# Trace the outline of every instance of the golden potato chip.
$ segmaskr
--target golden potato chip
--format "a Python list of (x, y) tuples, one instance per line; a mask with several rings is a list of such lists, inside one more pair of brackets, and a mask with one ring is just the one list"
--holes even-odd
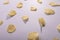
[(17, 8), (22, 8), (23, 6), (23, 2), (22, 4), (21, 2), (17, 4)]
[(39, 18), (39, 22), (41, 27), (44, 27), (46, 23), (45, 22), (44, 18)]
[(32, 32), (28, 34), (28, 40), (39, 40), (39, 34), (36, 32)]
[(16, 11), (15, 10), (11, 10), (9, 14), (7, 14), (11, 17), (15, 16), (16, 15)]
[(37, 2), (41, 4), (42, 2), (42, 0), (37, 0)]
[(37, 11), (37, 8), (33, 6), (32, 6), (30, 10), (33, 11)]
[(49, 5), (54, 6), (60, 6), (60, 4), (56, 4), (55, 2), (50, 2)]
[(4, 24), (3, 23), (2, 19), (1, 21), (0, 19), (0, 25)]
[(9, 0), (5, 0), (4, 3), (5, 4), (9, 4)]
[(22, 19), (24, 22), (25, 23), (28, 21), (29, 17), (25, 15), (26, 16), (22, 16)]
[(44, 13), (48, 15), (52, 15), (55, 14), (54, 10), (50, 9), (51, 8), (46, 8), (44, 11)]
[(55, 38), (52, 39), (54, 40), (59, 40), (59, 39), (55, 37)]
[(57, 27), (58, 32), (60, 32), (60, 23)]
[(10, 23), (7, 29), (7, 32), (10, 33), (12, 33), (16, 30), (15, 25), (11, 24)]

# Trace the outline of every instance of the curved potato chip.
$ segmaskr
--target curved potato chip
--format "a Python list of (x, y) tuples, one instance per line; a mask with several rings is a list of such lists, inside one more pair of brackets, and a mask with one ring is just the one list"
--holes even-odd
[(4, 24), (3, 23), (2, 19), (1, 21), (0, 19), (0, 25)]
[(60, 24), (57, 26), (57, 30), (60, 32)]
[(37, 11), (37, 8), (33, 6), (32, 6), (30, 10), (33, 11)]
[(23, 2), (22, 4), (21, 2), (17, 4), (17, 8), (22, 8), (23, 6)]
[(46, 23), (45, 22), (44, 18), (39, 18), (39, 22), (41, 27), (44, 27)]
[(44, 10), (45, 14), (50, 15), (51, 15), (55, 14), (54, 10), (50, 9), (51, 8), (47, 8)]
[(5, 4), (9, 4), (9, 0), (5, 0), (4, 3)]
[(9, 14), (7, 14), (11, 17), (15, 16), (16, 15), (16, 11), (15, 10), (11, 10)]
[(15, 25), (11, 24), (10, 24), (7, 29), (8, 34), (9, 33), (12, 33), (16, 30)]
[(54, 40), (59, 40), (59, 39), (55, 37), (55, 38), (52, 39)]
[(27, 17), (29, 16), (22, 16), (22, 20), (23, 20), (25, 24), (27, 22), (29, 18)]
[(49, 5), (54, 6), (60, 6), (60, 4), (56, 4), (55, 2), (50, 2)]
[(37, 2), (41, 4), (42, 2), (42, 0), (37, 0)]
[(28, 40), (39, 40), (39, 34), (36, 32), (32, 32), (28, 34)]

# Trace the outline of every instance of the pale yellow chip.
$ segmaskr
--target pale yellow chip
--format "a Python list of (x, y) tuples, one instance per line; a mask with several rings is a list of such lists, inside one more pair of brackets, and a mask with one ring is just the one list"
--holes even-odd
[(9, 0), (4, 0), (4, 4), (9, 4)]
[(52, 15), (55, 14), (54, 10), (50, 9), (51, 8), (46, 8), (45, 10), (44, 8), (44, 13), (48, 15)]
[(57, 26), (57, 30), (60, 32), (60, 24)]
[(16, 30), (15, 25), (11, 24), (9, 24), (7, 30), (8, 33), (12, 33)]
[(59, 39), (55, 37), (55, 38), (52, 39), (54, 40), (59, 40)]
[(46, 23), (45, 22), (44, 18), (40, 17), (42, 18), (39, 18), (39, 22), (41, 27), (44, 27)]
[(22, 20), (24, 21), (28, 21), (29, 17), (25, 15), (26, 16), (22, 16)]
[(41, 4), (42, 2), (42, 0), (37, 0), (37, 2)]
[(4, 24), (3, 23), (2, 19), (1, 21), (0, 19), (0, 25)]
[(54, 6), (60, 6), (60, 4), (58, 4), (54, 2), (50, 2), (49, 5)]
[(32, 32), (28, 34), (28, 40), (39, 40), (39, 34), (36, 32)]
[(7, 14), (11, 17), (16, 15), (16, 11), (15, 10), (11, 10), (9, 14)]
[(33, 6), (29, 9), (32, 11), (37, 11), (37, 8), (34, 6)]
[(22, 20), (26, 23), (28, 21), (29, 17), (25, 15), (26, 16), (22, 16)]
[(17, 8), (22, 8), (23, 6), (23, 2), (22, 4), (21, 2), (17, 4)]

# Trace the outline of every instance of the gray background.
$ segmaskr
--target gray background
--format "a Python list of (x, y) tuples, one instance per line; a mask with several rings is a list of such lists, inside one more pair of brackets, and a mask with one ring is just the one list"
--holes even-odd
[[(3, 5), (4, 0), (0, 0), (0, 20), (3, 20), (4, 22), (2, 26), (0, 26), (0, 40), (27, 40), (27, 36), (29, 32), (38, 32), (41, 39), (44, 40), (53, 40), (51, 39), (55, 37), (60, 38), (60, 34), (57, 30), (56, 28), (59, 23), (60, 25), (60, 7), (51, 7), (49, 4), (48, 6), (49, 2), (53, 2), (51, 1), (58, 3), (60, 2), (60, 0), (43, 0), (43, 4), (40, 4), (35, 1), (37, 0), (26, 0), (28, 1), (20, 0), (10, 0), (10, 3), (7, 5)], [(43, 17), (46, 21), (46, 26), (44, 27), (42, 32), (41, 33), (40, 28), (38, 20), (39, 17)], [(15, 32), (11, 34), (7, 32), (7, 28), (10, 23), (11, 25), (11, 23), (15, 25), (16, 27), (16, 31)], [(50, 8), (54, 10), (55, 12), (55, 14), (53, 15), (49, 15), (49, 16), (45, 14), (44, 13), (44, 8)], [(7, 20), (8, 19), (6, 19), (8, 14), (11, 9), (12, 9), (16, 10), (17, 14), (17, 15)], [(22, 21), (21, 17), (24, 15), (28, 15), (29, 16), (29, 20), (26, 24)], [(23, 8), (20, 9), (16, 8), (16, 4), (19, 2), (22, 2), (23, 4)], [(32, 6), (36, 6), (38, 10), (35, 12), (30, 11), (30, 7)]]

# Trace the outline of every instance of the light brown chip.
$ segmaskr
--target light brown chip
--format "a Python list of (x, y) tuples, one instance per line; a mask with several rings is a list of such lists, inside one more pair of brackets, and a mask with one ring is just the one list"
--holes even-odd
[(52, 39), (54, 40), (59, 40), (59, 39), (55, 37), (55, 38)]
[(46, 23), (45, 22), (44, 18), (40, 17), (42, 18), (39, 18), (39, 22), (41, 27), (44, 27)]
[(60, 24), (57, 26), (57, 30), (60, 32)]
[(28, 21), (29, 17), (25, 15), (26, 16), (22, 16), (22, 20), (26, 23)]
[(4, 24), (3, 23), (2, 19), (1, 21), (0, 19), (0, 25)]
[(5, 0), (4, 3), (5, 4), (9, 4), (9, 0)]
[(37, 2), (41, 4), (42, 2), (42, 0), (37, 0)]
[(28, 40), (39, 40), (39, 34), (36, 32), (32, 32), (28, 34)]
[(9, 14), (7, 14), (11, 17), (15, 16), (16, 15), (16, 11), (15, 10), (11, 10)]
[(50, 2), (49, 5), (54, 6), (60, 6), (60, 4), (58, 4), (54, 2)]
[(55, 14), (54, 10), (50, 9), (51, 8), (46, 8), (44, 11), (44, 13), (48, 15), (52, 15)]
[(37, 11), (37, 8), (34, 6), (33, 6), (29, 9), (32, 11)]
[(20, 2), (17, 4), (17, 8), (22, 8), (23, 7), (23, 3)]
[(11, 24), (9, 24), (7, 30), (8, 33), (12, 33), (16, 30), (15, 25)]

